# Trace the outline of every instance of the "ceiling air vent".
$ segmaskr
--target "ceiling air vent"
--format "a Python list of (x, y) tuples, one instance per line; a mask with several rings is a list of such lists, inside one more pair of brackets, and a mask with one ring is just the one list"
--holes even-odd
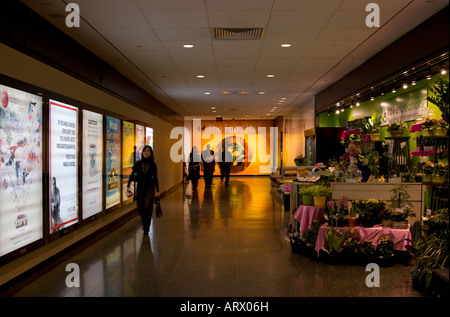
[(263, 33), (264, 28), (214, 28), (214, 39), (219, 40), (258, 40), (262, 39)]

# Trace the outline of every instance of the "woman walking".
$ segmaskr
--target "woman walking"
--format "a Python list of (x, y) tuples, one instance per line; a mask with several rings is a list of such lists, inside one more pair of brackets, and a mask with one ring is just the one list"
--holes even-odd
[(153, 211), (153, 206), (155, 199), (159, 199), (160, 194), (159, 191), (159, 186), (157, 174), (157, 167), (154, 161), (153, 149), (148, 145), (144, 147), (141, 160), (135, 163), (133, 170), (128, 182), (128, 190), (130, 187), (131, 182), (137, 182), (137, 191), (136, 191), (138, 210), (142, 219), (144, 235), (148, 235), (149, 233)]

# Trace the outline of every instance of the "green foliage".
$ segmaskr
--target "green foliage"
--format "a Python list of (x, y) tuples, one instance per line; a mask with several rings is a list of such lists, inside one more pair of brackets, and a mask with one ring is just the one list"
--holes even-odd
[(427, 97), (427, 100), (437, 106), (442, 113), (442, 117), (448, 122), (449, 108), (449, 92), (448, 88), (449, 84), (449, 81), (444, 79), (439, 79), (431, 89), (431, 92), (434, 94)]
[(315, 190), (314, 186), (304, 186), (299, 189), (299, 195), (308, 195), (313, 196), (314, 192), (315, 192)]

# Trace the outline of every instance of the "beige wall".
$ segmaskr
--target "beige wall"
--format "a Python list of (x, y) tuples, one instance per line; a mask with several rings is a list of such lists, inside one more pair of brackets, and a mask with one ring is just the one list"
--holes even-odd
[(284, 146), (284, 166), (294, 166), (294, 159), (299, 153), (305, 154), (305, 143), (304, 130), (314, 128), (315, 112), (315, 100), (313, 96), (311, 98), (297, 107), (297, 109), (285, 117)]
[(182, 181), (182, 163), (173, 163), (170, 159), (170, 149), (175, 140), (170, 140), (169, 136), (173, 125), (106, 93), (47, 65), (36, 60), (5, 45), (0, 44), (0, 73), (5, 75), (42, 88), (103, 109), (114, 112), (131, 120), (138, 120), (153, 126), (154, 130), (154, 151), (157, 164), (160, 184), (160, 191), (166, 190)]

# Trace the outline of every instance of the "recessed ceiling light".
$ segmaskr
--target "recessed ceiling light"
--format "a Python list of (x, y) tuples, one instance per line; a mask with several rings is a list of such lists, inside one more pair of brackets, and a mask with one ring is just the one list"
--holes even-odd
[(202, 75), (198, 75), (195, 77), (200, 78), (204, 78), (206, 76)]
[(213, 108), (213, 110), (217, 108), (215, 107), (211, 107), (212, 110)]
[(260, 91), (260, 92), (257, 93), (261, 95), (265, 94), (265, 92), (264, 91)]
[(195, 46), (191, 44), (186, 44), (182, 46), (185, 48), (192, 48)]
[(291, 44), (287, 43), (283, 44), (281, 44), (281, 47), (286, 48), (291, 47)]
[(205, 95), (210, 95), (210, 92), (204, 92)]
[(273, 78), (276, 76), (272, 74), (269, 74), (265, 77), (269, 78)]
[(216, 110), (211, 111), (214, 113), (216, 113)]

